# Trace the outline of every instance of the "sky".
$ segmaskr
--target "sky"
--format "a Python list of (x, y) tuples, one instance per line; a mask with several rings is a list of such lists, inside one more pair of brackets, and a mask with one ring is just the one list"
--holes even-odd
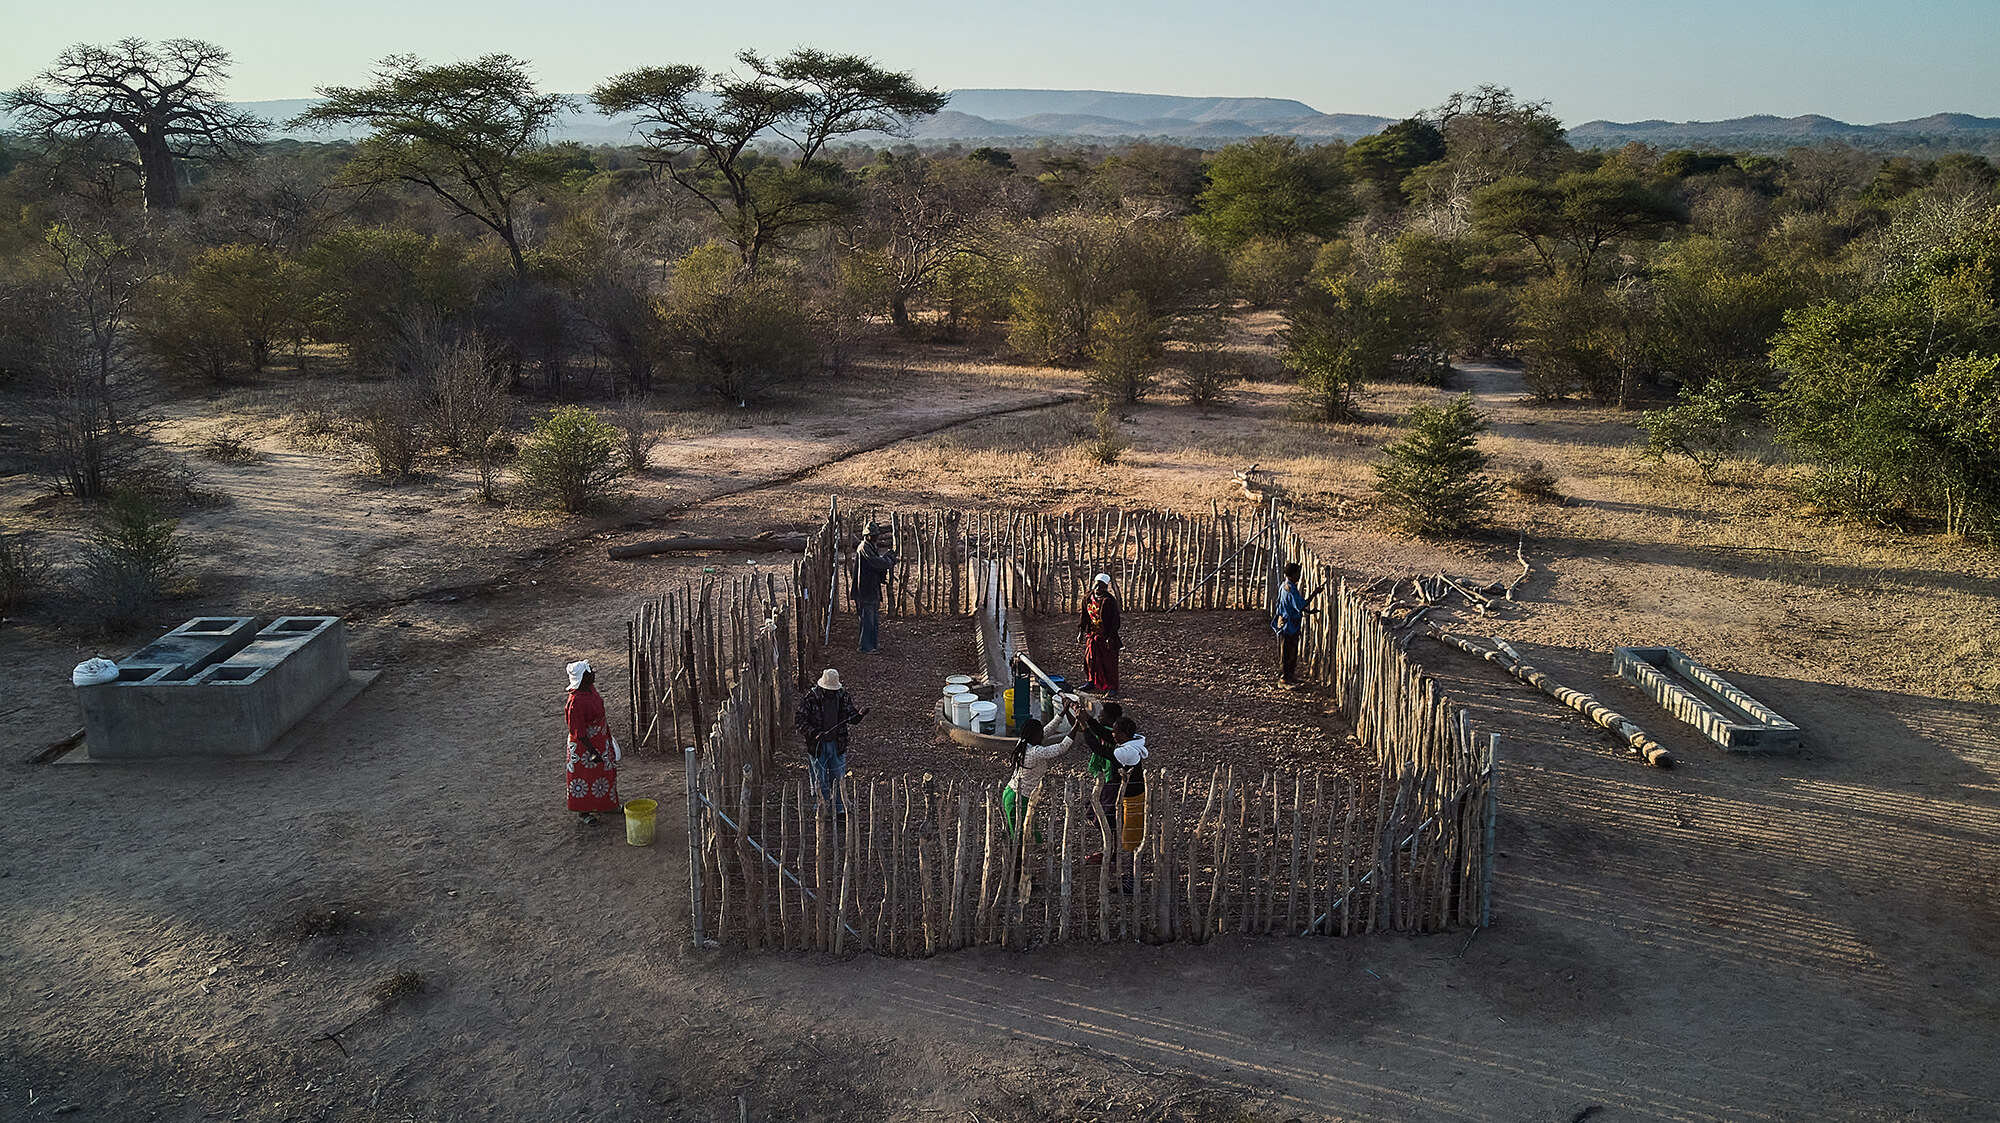
[(1196, 4), (1181, 0), (865, 0), (761, 0), (757, 3), (675, 0), (585, 0), (567, 5), (521, 0), (352, 0), (346, 3), (201, 0), (162, 4), (154, 0), (13, 0), (0, 33), (0, 89), (28, 82), (72, 43), (181, 37), (210, 40), (234, 55), (226, 97), (240, 102), (309, 97), (316, 87), (368, 83), (375, 60), (397, 53), (443, 62), (502, 52), (527, 59), (545, 89), (581, 94), (605, 78), (638, 66), (683, 63), (725, 68), (740, 48), (778, 55), (799, 46), (864, 55), (937, 88), (1085, 89), (1188, 96), (1290, 98), (1325, 112), (1404, 117), (1483, 84), (1507, 85), (1523, 100), (1544, 100), (1561, 121), (1715, 120), (1761, 113), (1787, 117), (1813, 112), (1860, 125), (1905, 120), (1945, 111), (2000, 118), (2000, 73), (1990, 56), (2000, 37), (2000, 2), (1985, 0), (1683, 0), (1672, 5), (1605, 0), (1404, 0), (1240, 0)]

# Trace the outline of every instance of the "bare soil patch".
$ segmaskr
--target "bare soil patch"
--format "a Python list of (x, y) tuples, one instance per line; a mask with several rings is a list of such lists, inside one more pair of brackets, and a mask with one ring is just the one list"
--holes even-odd
[[(1275, 682), (1274, 647), (1263, 614), (1237, 611), (1128, 614), (1120, 703), (1148, 739), (1153, 767), (1205, 776), (1220, 765), (1258, 776), (1269, 769), (1322, 770), (1358, 778), (1372, 775), (1372, 760), (1316, 691), (1284, 689)], [(1005, 781), (1011, 766), (940, 736), (932, 716), (946, 674), (978, 672), (970, 618), (885, 618), (879, 652), (859, 654), (856, 621), (848, 615), (835, 622), (831, 661), (869, 716), (856, 731), (850, 751), (850, 771), (859, 779), (895, 774), (928, 773), (996, 787)], [(1030, 617), (1030, 647), (1043, 669), (1081, 682), (1080, 655), (1073, 618)], [(1086, 761), (1080, 751), (1058, 764), (1057, 771), (1081, 775)]]
[[(469, 479), (444, 469), (391, 488), (354, 474), (345, 455), (258, 436), (259, 461), (202, 467), (227, 504), (189, 514), (187, 532), (204, 554), (201, 592), (160, 608), (158, 624), (202, 613), (347, 612), (355, 666), (385, 673), (326, 733), (281, 764), (49, 768), (10, 763), (76, 726), (64, 675), (102, 643), (118, 653), (142, 639), (77, 636), (45, 605), (0, 630), (0, 658), (26, 687), (0, 701), (10, 752), (0, 771), (0, 1118), (142, 1120), (834, 1120), (1944, 1120), (2000, 1115), (1991, 1041), (2000, 1040), (2000, 746), (1991, 724), (2000, 685), (2000, 566), (1988, 550), (1817, 520), (1779, 488), (1789, 469), (1754, 458), (1730, 465), (1723, 487), (1632, 459), (1630, 414), (1530, 405), (1510, 371), (1468, 370), (1503, 469), (1540, 459), (1568, 504), (1504, 503), (1492, 537), (1443, 547), (1384, 535), (1369, 516), (1366, 465), (1417, 388), (1379, 388), (1364, 426), (1288, 421), (1283, 386), (1253, 382), (1223, 411), (1150, 403), (1129, 411), (1133, 450), (1111, 471), (1085, 469), (1062, 431), (1067, 407), (940, 427), (1076, 386), (1073, 374), (994, 368), (898, 349), (845, 383), (779, 412), (697, 410), (615, 508), (579, 525), (477, 504)], [(561, 664), (583, 654), (601, 663), (617, 720), (623, 624), (637, 598), (705, 563), (735, 570), (746, 557), (606, 562), (605, 544), (671, 530), (803, 527), (835, 492), (847, 503), (1229, 503), (1227, 473), (1252, 458), (1277, 468), (1324, 551), (1360, 578), (1443, 569), (1506, 578), (1520, 538), (1537, 570), (1505, 617), (1446, 616), (1450, 627), (1507, 637), (1563, 681), (1617, 700), (1686, 762), (1670, 773), (1630, 765), (1593, 727), (1493, 669), (1422, 639), (1411, 650), (1502, 741), (1499, 885), (1494, 928), (1422, 938), (1228, 940), (1194, 946), (967, 952), (926, 961), (739, 954), (687, 946), (677, 760), (630, 760), (622, 788), (663, 800), (662, 846), (629, 848), (614, 825), (582, 828), (560, 811)], [(1318, 730), (1309, 699), (1269, 693), (1262, 621), (1192, 620), (1193, 635), (1135, 617), (1127, 648), (1135, 707), (1171, 754), (1270, 753)], [(1721, 755), (1608, 677), (1608, 648), (1633, 641), (1681, 645), (1808, 729), (1810, 751), (1781, 759)], [(73, 535), (77, 514), (15, 478), (0, 482), (6, 529)], [(287, 408), (276, 386), (268, 401), (187, 405), (189, 447), (213, 420), (249, 424)], [(953, 658), (943, 622), (889, 621), (890, 656)]]

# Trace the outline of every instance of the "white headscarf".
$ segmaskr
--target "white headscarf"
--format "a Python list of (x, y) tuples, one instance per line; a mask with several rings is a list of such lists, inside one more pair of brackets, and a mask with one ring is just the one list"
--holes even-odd
[(590, 663), (586, 660), (581, 660), (568, 664), (566, 668), (568, 675), (569, 689), (573, 691), (581, 687), (583, 676), (593, 670)]
[(1148, 758), (1149, 754), (1143, 735), (1139, 735), (1117, 746), (1114, 750), (1114, 757), (1120, 766), (1131, 767)]
[(1094, 578), (1093, 585), (1100, 584), (1110, 586), (1112, 579), (1109, 574), (1100, 572)]

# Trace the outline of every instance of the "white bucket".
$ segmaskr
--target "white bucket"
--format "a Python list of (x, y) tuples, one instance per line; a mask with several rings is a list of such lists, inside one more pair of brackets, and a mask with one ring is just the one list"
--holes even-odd
[(970, 691), (961, 691), (946, 696), (950, 723), (960, 728), (968, 728), (970, 724), (972, 706), (978, 700)]
[(995, 725), (998, 709), (995, 703), (988, 701), (973, 702), (970, 708), (971, 728), (977, 732), (991, 734), (995, 731)]
[(955, 674), (947, 677), (945, 681), (947, 687), (969, 687), (973, 681), (973, 676), (962, 674)]

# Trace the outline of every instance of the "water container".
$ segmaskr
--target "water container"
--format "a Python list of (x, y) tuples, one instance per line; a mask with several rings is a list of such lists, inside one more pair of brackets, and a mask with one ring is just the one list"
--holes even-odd
[(970, 727), (976, 732), (991, 734), (995, 733), (998, 707), (993, 701), (977, 701), (970, 706)]

